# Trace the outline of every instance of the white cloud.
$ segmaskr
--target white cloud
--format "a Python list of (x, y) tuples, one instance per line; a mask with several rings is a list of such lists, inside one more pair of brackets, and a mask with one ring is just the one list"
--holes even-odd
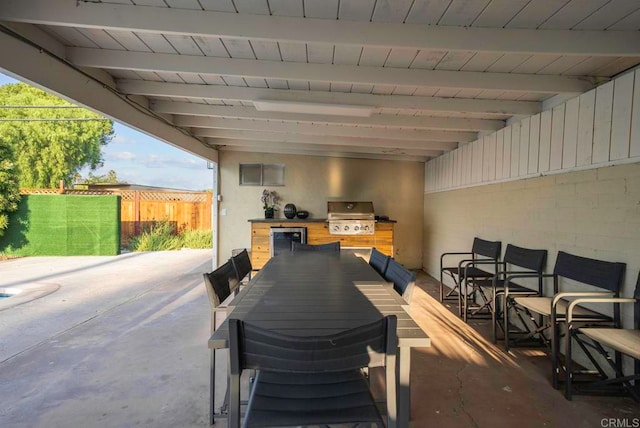
[[(103, 148), (104, 166), (93, 173), (98, 175), (105, 174), (110, 170), (114, 170), (118, 178), (131, 184), (147, 185), (161, 187), (196, 190), (208, 189), (212, 187), (212, 172), (207, 169), (206, 161), (191, 155), (174, 147), (116, 123), (116, 134), (111, 142)], [(87, 167), (83, 173), (89, 172)]]
[(116, 133), (112, 139), (111, 138), (110, 144), (137, 144), (136, 140), (133, 139), (126, 136), (122, 134)]
[(175, 158), (151, 154), (145, 158), (142, 158), (136, 161), (149, 168), (170, 168), (172, 167), (190, 169), (206, 169), (206, 164), (204, 161), (200, 160), (184, 158)]
[(138, 157), (136, 154), (126, 151), (122, 152), (105, 153), (105, 160), (116, 161), (129, 161), (137, 159)]

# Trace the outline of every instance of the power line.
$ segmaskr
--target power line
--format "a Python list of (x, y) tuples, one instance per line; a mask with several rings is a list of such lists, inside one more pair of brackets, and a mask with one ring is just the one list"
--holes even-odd
[(0, 118), (0, 122), (47, 122), (70, 121), (110, 121), (110, 119), (104, 118), (13, 118), (15, 119), (9, 118)]
[(47, 108), (48, 109), (84, 109), (83, 107), (68, 105), (0, 105), (0, 109), (43, 109)]
[[(108, 121), (111, 119), (101, 118), (0, 118), (0, 122), (47, 122), (70, 121)], [(80, 109), (87, 110), (82, 107), (70, 105), (0, 105), (0, 109)]]
[[(0, 32), (4, 33), (15, 39), (32, 47), (47, 55), (53, 59), (73, 69), (77, 72), (83, 75), (94, 82), (101, 84), (105, 90), (109, 91), (138, 111), (150, 117), (160, 121), (173, 128), (184, 135), (199, 141), (202, 146), (210, 148), (208, 144), (196, 138), (186, 130), (174, 124), (164, 116), (156, 113), (133, 98), (129, 95), (120, 93), (119, 91), (100, 81), (80, 67), (59, 56), (18, 33), (9, 27), (0, 23)], [(82, 0), (88, 3), (89, 0)]]

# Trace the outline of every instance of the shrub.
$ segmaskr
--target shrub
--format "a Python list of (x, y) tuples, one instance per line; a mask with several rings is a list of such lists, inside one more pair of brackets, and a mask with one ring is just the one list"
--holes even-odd
[(201, 249), (212, 248), (212, 230), (187, 230), (180, 235), (182, 239), (182, 247), (184, 248)]
[(153, 225), (150, 229), (131, 239), (130, 246), (133, 251), (154, 251), (177, 250), (184, 248), (206, 249), (212, 247), (212, 230), (189, 230), (177, 235), (174, 225), (168, 221), (159, 221)]
[(0, 238), (9, 224), (9, 213), (17, 210), (18, 206), (18, 202), (20, 198), (17, 175), (17, 167), (13, 159), (13, 152), (10, 146), (0, 137)]
[(158, 222), (148, 230), (139, 235), (132, 238), (130, 245), (133, 251), (151, 251), (174, 250), (180, 249), (182, 247), (180, 238), (176, 236), (174, 227), (169, 221), (162, 221)]

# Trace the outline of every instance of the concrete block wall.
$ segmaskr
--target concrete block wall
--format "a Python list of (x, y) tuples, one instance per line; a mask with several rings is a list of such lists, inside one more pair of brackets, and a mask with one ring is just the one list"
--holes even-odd
[[(629, 297), (633, 294), (640, 263), (640, 68), (626, 73), (609, 82), (564, 103), (522, 120), (428, 162), (425, 167), (423, 268), (432, 275), (438, 277), (440, 254), (447, 251), (469, 250), (474, 236), (503, 241), (503, 253), (507, 243), (533, 248), (543, 248), (549, 250), (548, 271), (553, 269), (556, 253), (561, 250), (587, 257), (627, 263), (628, 267), (622, 294)], [(625, 325), (632, 325), (631, 311), (625, 313)]]
[[(470, 188), (425, 194), (424, 215), (423, 267), (431, 276), (439, 277), (439, 260), (442, 253), (450, 251), (469, 251), (474, 236), (503, 241), (503, 253), (507, 243), (525, 247), (548, 249), (547, 271), (552, 272), (557, 252), (561, 250), (586, 257), (627, 263), (626, 279), (621, 294), (625, 296), (632, 296), (640, 268), (640, 163), (635, 163), (526, 179)], [(623, 311), (623, 321), (626, 326), (633, 326), (633, 314), (630, 307)]]

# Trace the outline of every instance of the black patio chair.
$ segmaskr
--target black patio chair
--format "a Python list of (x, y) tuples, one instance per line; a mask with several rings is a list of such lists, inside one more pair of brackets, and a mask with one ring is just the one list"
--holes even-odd
[(226, 310), (226, 306), (221, 306), (226, 299), (236, 290), (239, 282), (236, 272), (231, 261), (231, 259), (210, 273), (204, 273), (203, 277), (212, 311), (212, 333), (215, 329), (214, 319), (213, 317), (217, 311), (222, 311)]
[[(559, 251), (557, 257), (553, 274), (545, 274), (541, 276), (553, 278), (553, 296), (519, 297), (514, 299), (515, 304), (522, 308), (529, 317), (535, 328), (528, 331), (527, 338), (537, 338), (545, 345), (551, 347), (552, 369), (552, 385), (557, 389), (560, 381), (560, 372), (565, 369), (560, 359), (559, 342), (561, 335), (561, 327), (566, 324), (566, 317), (567, 309), (572, 300), (584, 297), (618, 297), (620, 287), (626, 266), (625, 263), (610, 262), (582, 257)], [(612, 315), (601, 313), (579, 305), (573, 307), (573, 322), (586, 326), (595, 325), (619, 327), (620, 323), (620, 312), (618, 303), (612, 300), (611, 305)], [(559, 292), (560, 278), (573, 282), (575, 290), (576, 282), (593, 287), (580, 291), (567, 291)], [(547, 319), (546, 323), (539, 323), (533, 313)], [(547, 329), (551, 329), (551, 339), (547, 338), (544, 334)]]
[[(441, 254), (440, 263), (440, 301), (451, 300), (456, 299), (458, 303), (458, 310), (460, 318), (464, 316), (466, 322), (466, 309), (463, 315), (463, 285), (467, 286), (469, 281), (484, 280), (490, 280), (498, 269), (498, 262), (500, 258), (501, 248), (501, 241), (487, 241), (475, 236), (471, 251), (467, 252), (449, 252)], [(444, 266), (444, 258), (451, 256), (470, 256), (459, 261), (457, 266)], [(487, 261), (492, 263), (494, 267), (493, 271), (478, 268), (469, 264), (478, 261)], [(445, 295), (444, 274), (450, 275), (454, 283), (454, 287)]]
[[(575, 299), (569, 306), (567, 310), (567, 326), (569, 334), (565, 344), (566, 348), (566, 370), (565, 395), (567, 399), (571, 400), (573, 394), (585, 393), (589, 394), (616, 395), (629, 394), (636, 402), (640, 401), (640, 276), (639, 274), (633, 298), (593, 298), (587, 297)], [(593, 304), (599, 304), (604, 303), (633, 304), (634, 312), (634, 324), (633, 329), (580, 327), (574, 320), (574, 312), (577, 306), (584, 303)], [(574, 382), (574, 375), (582, 375), (583, 371), (574, 374), (573, 365), (573, 348), (571, 338), (585, 353), (597, 372), (597, 380), (582, 382)], [(634, 361), (634, 372), (630, 375), (624, 375), (620, 354), (631, 357)], [(602, 366), (606, 360), (614, 376), (609, 375)], [(598, 354), (603, 357), (600, 363), (594, 353)]]
[(370, 257), (369, 261), (369, 265), (373, 267), (381, 276), (384, 276), (390, 259), (390, 257), (382, 253), (375, 248), (372, 248)]
[(244, 283), (246, 277), (247, 281), (251, 280), (252, 266), (250, 258), (247, 250), (244, 249), (236, 255), (232, 256), (231, 261), (237, 277), (240, 283)]
[(326, 336), (304, 337), (286, 335), (263, 329), (255, 325), (235, 319), (229, 319), (230, 367), (230, 402), (229, 427), (236, 428), (240, 427), (240, 375), (244, 369), (256, 369), (257, 374), (252, 387), (242, 427), (302, 426), (356, 423), (371, 423), (384, 428), (384, 420), (377, 407), (362, 369), (373, 366), (386, 366), (387, 420), (396, 421), (396, 384), (395, 373), (397, 342), (396, 316), (390, 315), (378, 321), (339, 333)]
[[(231, 260), (227, 262), (211, 272), (203, 274), (204, 283), (206, 288), (211, 310), (211, 335), (215, 332), (217, 324), (217, 314), (222, 313), (226, 316), (228, 308), (224, 303), (238, 287), (238, 279), (232, 265)], [(215, 365), (215, 349), (211, 349), (210, 356), (210, 424), (214, 424), (214, 416), (215, 412), (214, 405)]]
[(390, 259), (384, 276), (386, 280), (393, 283), (394, 290), (404, 298), (409, 304), (415, 287), (416, 273), (407, 269), (393, 259)]
[[(508, 244), (503, 259), (499, 264), (501, 270), (495, 274), (491, 281), (491, 299), (487, 301), (484, 292), (480, 295), (485, 299), (484, 303), (490, 310), (492, 317), (492, 334), (493, 342), (497, 343), (497, 329), (503, 330), (506, 349), (509, 350), (510, 330), (511, 323), (509, 317), (510, 308), (517, 309), (512, 298), (516, 296), (543, 296), (543, 272), (547, 255), (547, 250), (539, 249), (530, 249)], [(514, 280), (520, 280), (530, 278), (537, 280), (537, 288), (533, 289), (521, 284), (514, 282)], [(516, 314), (522, 324), (525, 324), (522, 314), (516, 310)]]
[(330, 243), (314, 245), (308, 244), (304, 244), (297, 242), (292, 242), (292, 252), (309, 251), (317, 251), (336, 252), (340, 252), (340, 241)]

